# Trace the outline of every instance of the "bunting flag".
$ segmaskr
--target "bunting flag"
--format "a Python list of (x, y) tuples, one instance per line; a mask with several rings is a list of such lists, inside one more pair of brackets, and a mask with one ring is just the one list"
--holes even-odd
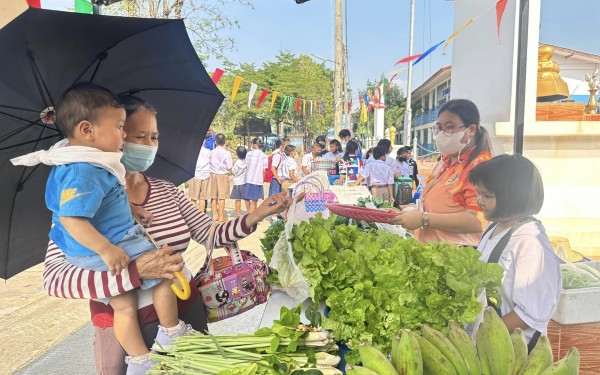
[(75, 0), (74, 2), (75, 8), (75, 12), (77, 13), (92, 14), (93, 12), (93, 6), (91, 2), (87, 0)]
[(507, 4), (508, 0), (498, 0), (496, 4), (496, 14), (497, 26), (498, 40), (500, 43), (500, 27), (502, 18)]
[(422, 56), (417, 59), (413, 64), (413, 66), (417, 64), (425, 58), (430, 54), (442, 44), (445, 42), (448, 43), (444, 40), (439, 43), (429, 48), (426, 52), (422, 54)]
[(443, 55), (445, 55), (447, 46), (455, 39), (457, 35), (461, 32), (473, 22), (473, 19), (469, 19), (466, 23), (454, 32), (451, 36), (446, 39), (446, 42), (444, 46)]
[(265, 99), (269, 91), (268, 89), (264, 89), (259, 97), (258, 102), (257, 100), (256, 108), (260, 108), (260, 107)]
[(251, 108), (251, 102), (255, 93), (257, 89), (257, 85), (255, 83), (251, 83), (250, 90), (249, 89), (248, 104), (248, 108)]
[(292, 104), (295, 100), (295, 98), (291, 96), (290, 96), (288, 100), (287, 112), (291, 112)]
[(325, 102), (325, 108), (328, 109), (330, 104), (330, 102), (331, 101), (327, 100)]
[(396, 62), (394, 65), (395, 66), (399, 64), (406, 63), (414, 60), (419, 58), (424, 54), (414, 54), (416, 55), (409, 56), (402, 59)]
[(370, 91), (369, 89), (368, 94), (370, 100), (369, 103), (370, 110), (378, 104), (376, 99), (371, 89)]
[(360, 121), (364, 123), (365, 123), (368, 121), (367, 112), (367, 108), (364, 101), (363, 100), (361, 104)]
[(295, 100), (295, 111), (297, 115), (299, 112), (301, 101), (301, 99), (297, 98)]
[(278, 97), (278, 92), (274, 91), (272, 95), (271, 102), (270, 111), (272, 111), (274, 107), (276, 101), (277, 95)]
[(216, 68), (211, 77), (212, 80), (215, 85), (217, 85), (221, 79), (224, 73), (224, 72), (222, 69), (218, 68)]
[(303, 102), (303, 116), (306, 117), (306, 100), (301, 101)]
[(321, 108), (320, 113), (323, 113), (325, 109), (326, 103), (325, 99), (324, 101), (323, 99), (321, 102)]
[(242, 81), (242, 77), (238, 76), (236, 76), (234, 80), (230, 102), (233, 103), (234, 101), (240, 86)]
[[(282, 114), (287, 100), (288, 100), (288, 96), (284, 96), (283, 100), (280, 107), (280, 114)], [(274, 101), (273, 102), (274, 104)]]
[(310, 115), (312, 118), (313, 114), (313, 102), (314, 101), (310, 100)]
[(41, 8), (41, 0), (27, 0), (28, 5), (33, 8)]
[(352, 109), (352, 100), (351, 98), (348, 104), (348, 113), (350, 113)]

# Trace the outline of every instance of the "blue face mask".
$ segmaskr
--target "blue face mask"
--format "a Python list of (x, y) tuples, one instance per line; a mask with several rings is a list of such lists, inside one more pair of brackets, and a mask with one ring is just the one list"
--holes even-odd
[(120, 162), (124, 165), (127, 172), (142, 172), (148, 169), (153, 164), (157, 151), (158, 147), (132, 143), (125, 141), (123, 149), (123, 154)]

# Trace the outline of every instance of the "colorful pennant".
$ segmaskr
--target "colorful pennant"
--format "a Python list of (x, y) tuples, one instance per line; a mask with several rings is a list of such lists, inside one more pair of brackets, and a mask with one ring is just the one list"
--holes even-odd
[(218, 68), (216, 68), (211, 77), (212, 80), (215, 85), (217, 85), (221, 79), (224, 73), (224, 72), (222, 69)]
[(423, 53), (421, 57), (416, 60), (413, 64), (413, 66), (420, 62), (430, 54), (442, 44), (446, 41), (442, 41), (437, 44), (431, 47), (424, 53)]
[(274, 107), (276, 100), (277, 97), (279, 93), (276, 91), (274, 91), (272, 95), (271, 102), (270, 111), (272, 111)]
[(242, 77), (238, 76), (236, 76), (234, 80), (230, 102), (233, 103), (234, 101), (242, 81)]
[(251, 102), (255, 93), (257, 89), (257, 85), (255, 83), (251, 83), (250, 90), (249, 89), (248, 104), (248, 108), (251, 108)]
[(260, 107), (268, 94), (269, 90), (268, 89), (264, 89), (259, 97), (258, 102), (257, 100), (256, 108), (260, 108)]
[(455, 39), (458, 34), (459, 34), (467, 27), (473, 22), (473, 19), (469, 19), (466, 23), (454, 32), (451, 36), (446, 39), (446, 42), (444, 46), (443, 55), (445, 55), (447, 46)]
[(498, 40), (500, 43), (500, 27), (502, 18), (506, 7), (508, 2), (508, 0), (498, 0), (496, 4), (496, 18), (497, 26)]

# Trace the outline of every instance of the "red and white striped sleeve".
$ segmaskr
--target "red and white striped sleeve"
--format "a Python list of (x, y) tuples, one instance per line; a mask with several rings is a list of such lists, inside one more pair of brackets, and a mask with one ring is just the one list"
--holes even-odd
[(111, 276), (109, 272), (92, 271), (74, 266), (66, 260), (65, 254), (57, 245), (50, 241), (48, 247), (44, 263), (43, 280), (44, 288), (48, 295), (68, 299), (86, 299), (109, 298), (140, 287), (142, 283), (138, 275), (135, 261), (130, 262), (127, 268), (122, 271), (120, 275)]
[[(211, 226), (214, 224), (214, 221), (204, 213), (200, 211), (196, 205), (192, 204), (190, 200), (186, 197), (183, 191), (178, 190), (178, 196), (180, 211), (190, 230), (191, 236), (197, 243), (204, 243), (207, 239), (209, 235)], [(256, 230), (256, 225), (252, 227), (248, 227), (247, 222), (247, 214), (236, 219), (223, 223), (217, 224), (215, 238), (215, 246), (222, 246), (236, 242), (248, 236)]]

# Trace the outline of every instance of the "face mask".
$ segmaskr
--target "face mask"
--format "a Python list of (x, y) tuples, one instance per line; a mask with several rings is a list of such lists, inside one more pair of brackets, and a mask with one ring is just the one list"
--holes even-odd
[(153, 164), (157, 151), (158, 147), (132, 143), (125, 141), (123, 149), (123, 155), (120, 162), (124, 165), (127, 172), (141, 172), (145, 171)]
[(460, 142), (468, 128), (463, 131), (454, 133), (449, 136), (446, 135), (441, 132), (438, 133), (435, 138), (437, 147), (440, 152), (444, 155), (453, 155), (459, 153), (468, 143), (468, 142), (464, 144)]

